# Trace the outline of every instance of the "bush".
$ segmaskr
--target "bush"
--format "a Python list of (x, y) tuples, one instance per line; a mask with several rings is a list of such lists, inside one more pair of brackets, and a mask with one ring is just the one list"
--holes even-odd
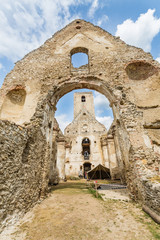
[(67, 178), (66, 176), (67, 180), (80, 180), (80, 178), (75, 176), (67, 176)]
[(52, 185), (57, 185), (58, 184), (60, 180), (59, 176), (59, 172), (57, 168), (55, 168), (52, 173), (49, 180), (49, 184)]

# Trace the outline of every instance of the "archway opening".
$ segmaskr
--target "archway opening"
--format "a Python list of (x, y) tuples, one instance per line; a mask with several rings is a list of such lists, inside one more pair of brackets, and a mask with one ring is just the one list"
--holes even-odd
[(90, 152), (90, 142), (89, 138), (84, 138), (82, 141), (82, 155), (84, 156), (84, 160), (89, 160)]
[[(112, 109), (108, 100), (105, 96), (96, 91), (82, 88), (71, 91), (66, 94), (62, 94), (63, 96), (60, 100), (57, 105), (57, 111), (55, 115), (61, 129), (61, 139), (58, 143), (58, 147), (60, 147), (61, 151), (58, 151), (57, 161), (61, 169), (62, 167), (62, 162), (64, 163), (60, 178), (64, 178), (64, 172), (67, 177), (73, 176), (78, 177), (80, 172), (82, 172), (81, 176), (85, 177), (85, 172), (89, 171), (96, 167), (100, 164), (107, 168), (112, 168), (112, 173), (116, 176), (118, 169), (118, 165), (116, 157), (114, 142), (114, 136), (112, 136), (112, 129), (114, 125), (110, 128), (113, 122), (113, 116)], [(62, 149), (64, 151), (62, 155)], [(81, 165), (83, 167), (81, 170)], [(77, 85), (74, 87), (77, 88)]]
[[(112, 107), (110, 106), (110, 102), (108, 98), (99, 91), (94, 89), (94, 88), (89, 89), (85, 88), (80, 88), (77, 83), (75, 87), (76, 90), (73, 90), (69, 91), (69, 86), (68, 88), (68, 92), (65, 92), (61, 97), (57, 103), (56, 108), (55, 116), (62, 132), (63, 133), (66, 126), (72, 122), (74, 118), (74, 110), (75, 112), (74, 105), (74, 94), (78, 92), (83, 92), (87, 93), (88, 92), (92, 92), (93, 96), (93, 100), (95, 116), (96, 120), (97, 120), (105, 126), (108, 131), (110, 127), (113, 122), (114, 119)], [(82, 95), (76, 105), (80, 107), (81, 103), (83, 108), (87, 110), (87, 107), (89, 103), (87, 100), (86, 96)], [(84, 123), (82, 127), (85, 133), (88, 129), (88, 125)], [(87, 112), (83, 112), (83, 116), (86, 116)]]
[(87, 179), (87, 172), (91, 170), (91, 163), (87, 162), (88, 163), (84, 163), (83, 166), (83, 170), (84, 178)]

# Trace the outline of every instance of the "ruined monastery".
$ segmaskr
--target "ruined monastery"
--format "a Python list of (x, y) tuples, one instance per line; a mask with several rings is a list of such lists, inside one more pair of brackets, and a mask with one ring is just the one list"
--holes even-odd
[(107, 130), (104, 125), (98, 122), (95, 117), (93, 98), (92, 92), (82, 92), (74, 94), (74, 120), (65, 128), (64, 139), (58, 143), (57, 149), (59, 153), (57, 157), (57, 167), (59, 171), (59, 177), (63, 180), (66, 176), (85, 177), (88, 171), (96, 167), (100, 164), (108, 169), (112, 178), (115, 179), (119, 177), (118, 174), (119, 171), (117, 163), (114, 142), (112, 135), (107, 136)]
[[(59, 166), (61, 178), (65, 174), (77, 174), (81, 167), (84, 175), (84, 169), (96, 166), (100, 162), (110, 170), (112, 178), (120, 178), (122, 183), (127, 184), (132, 199), (140, 201), (142, 207), (153, 217), (159, 221), (160, 209), (160, 64), (154, 60), (150, 53), (146, 53), (141, 49), (128, 45), (117, 37), (113, 36), (99, 27), (79, 19), (72, 22), (64, 28), (56, 33), (40, 47), (26, 55), (23, 59), (17, 62), (14, 68), (6, 77), (0, 92), (0, 222), (0, 226), (4, 227), (11, 221), (21, 216), (37, 203), (39, 199), (47, 195), (49, 185), (54, 184), (56, 171)], [(59, 128), (55, 118), (56, 104), (61, 97), (73, 90), (83, 88), (95, 90), (106, 96), (110, 103), (114, 117), (114, 123), (107, 134), (105, 127), (95, 120), (92, 96), (90, 93), (80, 94), (75, 94), (75, 101), (79, 102), (74, 112), (74, 120), (65, 130), (64, 136)], [(80, 52), (88, 55), (88, 64), (80, 68), (74, 68), (71, 63), (72, 56)], [(89, 97), (89, 104), (85, 104), (82, 100), (88, 101)], [(87, 106), (81, 109), (83, 105)]]

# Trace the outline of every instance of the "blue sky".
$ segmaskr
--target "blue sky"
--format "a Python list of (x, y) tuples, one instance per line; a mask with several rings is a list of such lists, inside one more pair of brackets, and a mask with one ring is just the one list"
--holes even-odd
[[(112, 34), (118, 36), (128, 44), (143, 48), (147, 52), (151, 52), (153, 58), (160, 62), (160, 0), (4, 0), (0, 0), (0, 86), (2, 85), (5, 75), (14, 67), (14, 63), (22, 58), (27, 53), (41, 45), (57, 31), (73, 20), (79, 18), (83, 19), (101, 27)], [(99, 107), (96, 113), (97, 117), (104, 119), (105, 115), (104, 112), (111, 117), (111, 112), (107, 112), (106, 109), (108, 105), (108, 101), (104, 107), (104, 98), (94, 93), (95, 97), (101, 99), (102, 103), (98, 105)], [(64, 103), (58, 103), (58, 109), (57, 116), (63, 118), (62, 122), (70, 120), (68, 113), (64, 111)], [(73, 94), (70, 93), (65, 101), (69, 101), (73, 103)], [(70, 112), (69, 106), (66, 111)]]
[(70, 92), (62, 97), (59, 101), (57, 105), (57, 110), (55, 115), (58, 122), (62, 130), (63, 131), (66, 126), (73, 120), (73, 106), (74, 94), (75, 92), (79, 92), (92, 91), (93, 93), (94, 99), (95, 115), (97, 120), (106, 126), (107, 129), (110, 129), (109, 128), (112, 123), (113, 119), (113, 115), (112, 110), (109, 106), (109, 102), (107, 98), (101, 94), (96, 91), (94, 91), (86, 89), (80, 89)]

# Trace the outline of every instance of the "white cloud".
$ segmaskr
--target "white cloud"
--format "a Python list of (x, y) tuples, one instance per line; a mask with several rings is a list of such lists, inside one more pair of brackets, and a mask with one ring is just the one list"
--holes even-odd
[(160, 64), (160, 57), (156, 58), (156, 62), (157, 60)]
[(103, 95), (97, 92), (95, 92), (94, 95), (94, 102), (95, 108), (102, 108), (109, 109), (109, 102), (107, 98)]
[(103, 15), (102, 17), (97, 20), (96, 25), (100, 26), (104, 23), (106, 23), (109, 19), (107, 15)]
[(0, 69), (3, 69), (4, 68), (2, 64), (0, 62)]
[(113, 118), (110, 116), (106, 116), (102, 117), (96, 116), (96, 119), (101, 123), (107, 128), (108, 131), (113, 121)]
[(56, 118), (60, 128), (64, 134), (64, 130), (67, 125), (72, 122), (72, 118), (71, 120), (70, 117), (66, 114), (63, 114), (56, 116)]
[(94, 99), (95, 111), (96, 119), (101, 123), (107, 128), (107, 130), (109, 129), (113, 121), (113, 117), (111, 116), (101, 116), (105, 111), (110, 109), (109, 104), (109, 102), (107, 98), (103, 95), (98, 92), (94, 92)]
[(55, 32), (63, 27), (71, 21), (81, 16), (78, 13), (71, 16), (70, 7), (83, 4), (87, 4), (91, 2), (91, 0), (64, 0), (28, 0), (15, 0), (17, 1), (10, 0), (6, 0), (1, 2), (0, 13), (0, 53), (1, 57), (9, 57), (7, 58), (13, 61), (16, 61), (32, 50), (38, 47), (47, 39), (52, 36)]
[(93, 18), (94, 16), (94, 14), (97, 9), (99, 5), (99, 0), (94, 0), (90, 8), (88, 13), (89, 17)]
[(131, 45), (142, 48), (146, 51), (151, 51), (151, 44), (153, 39), (160, 31), (160, 18), (156, 18), (154, 15), (155, 11), (155, 9), (150, 9), (145, 13), (140, 15), (138, 19), (135, 22), (130, 19), (125, 20), (122, 24), (118, 25), (117, 26), (116, 36), (118, 36), (127, 43)]

